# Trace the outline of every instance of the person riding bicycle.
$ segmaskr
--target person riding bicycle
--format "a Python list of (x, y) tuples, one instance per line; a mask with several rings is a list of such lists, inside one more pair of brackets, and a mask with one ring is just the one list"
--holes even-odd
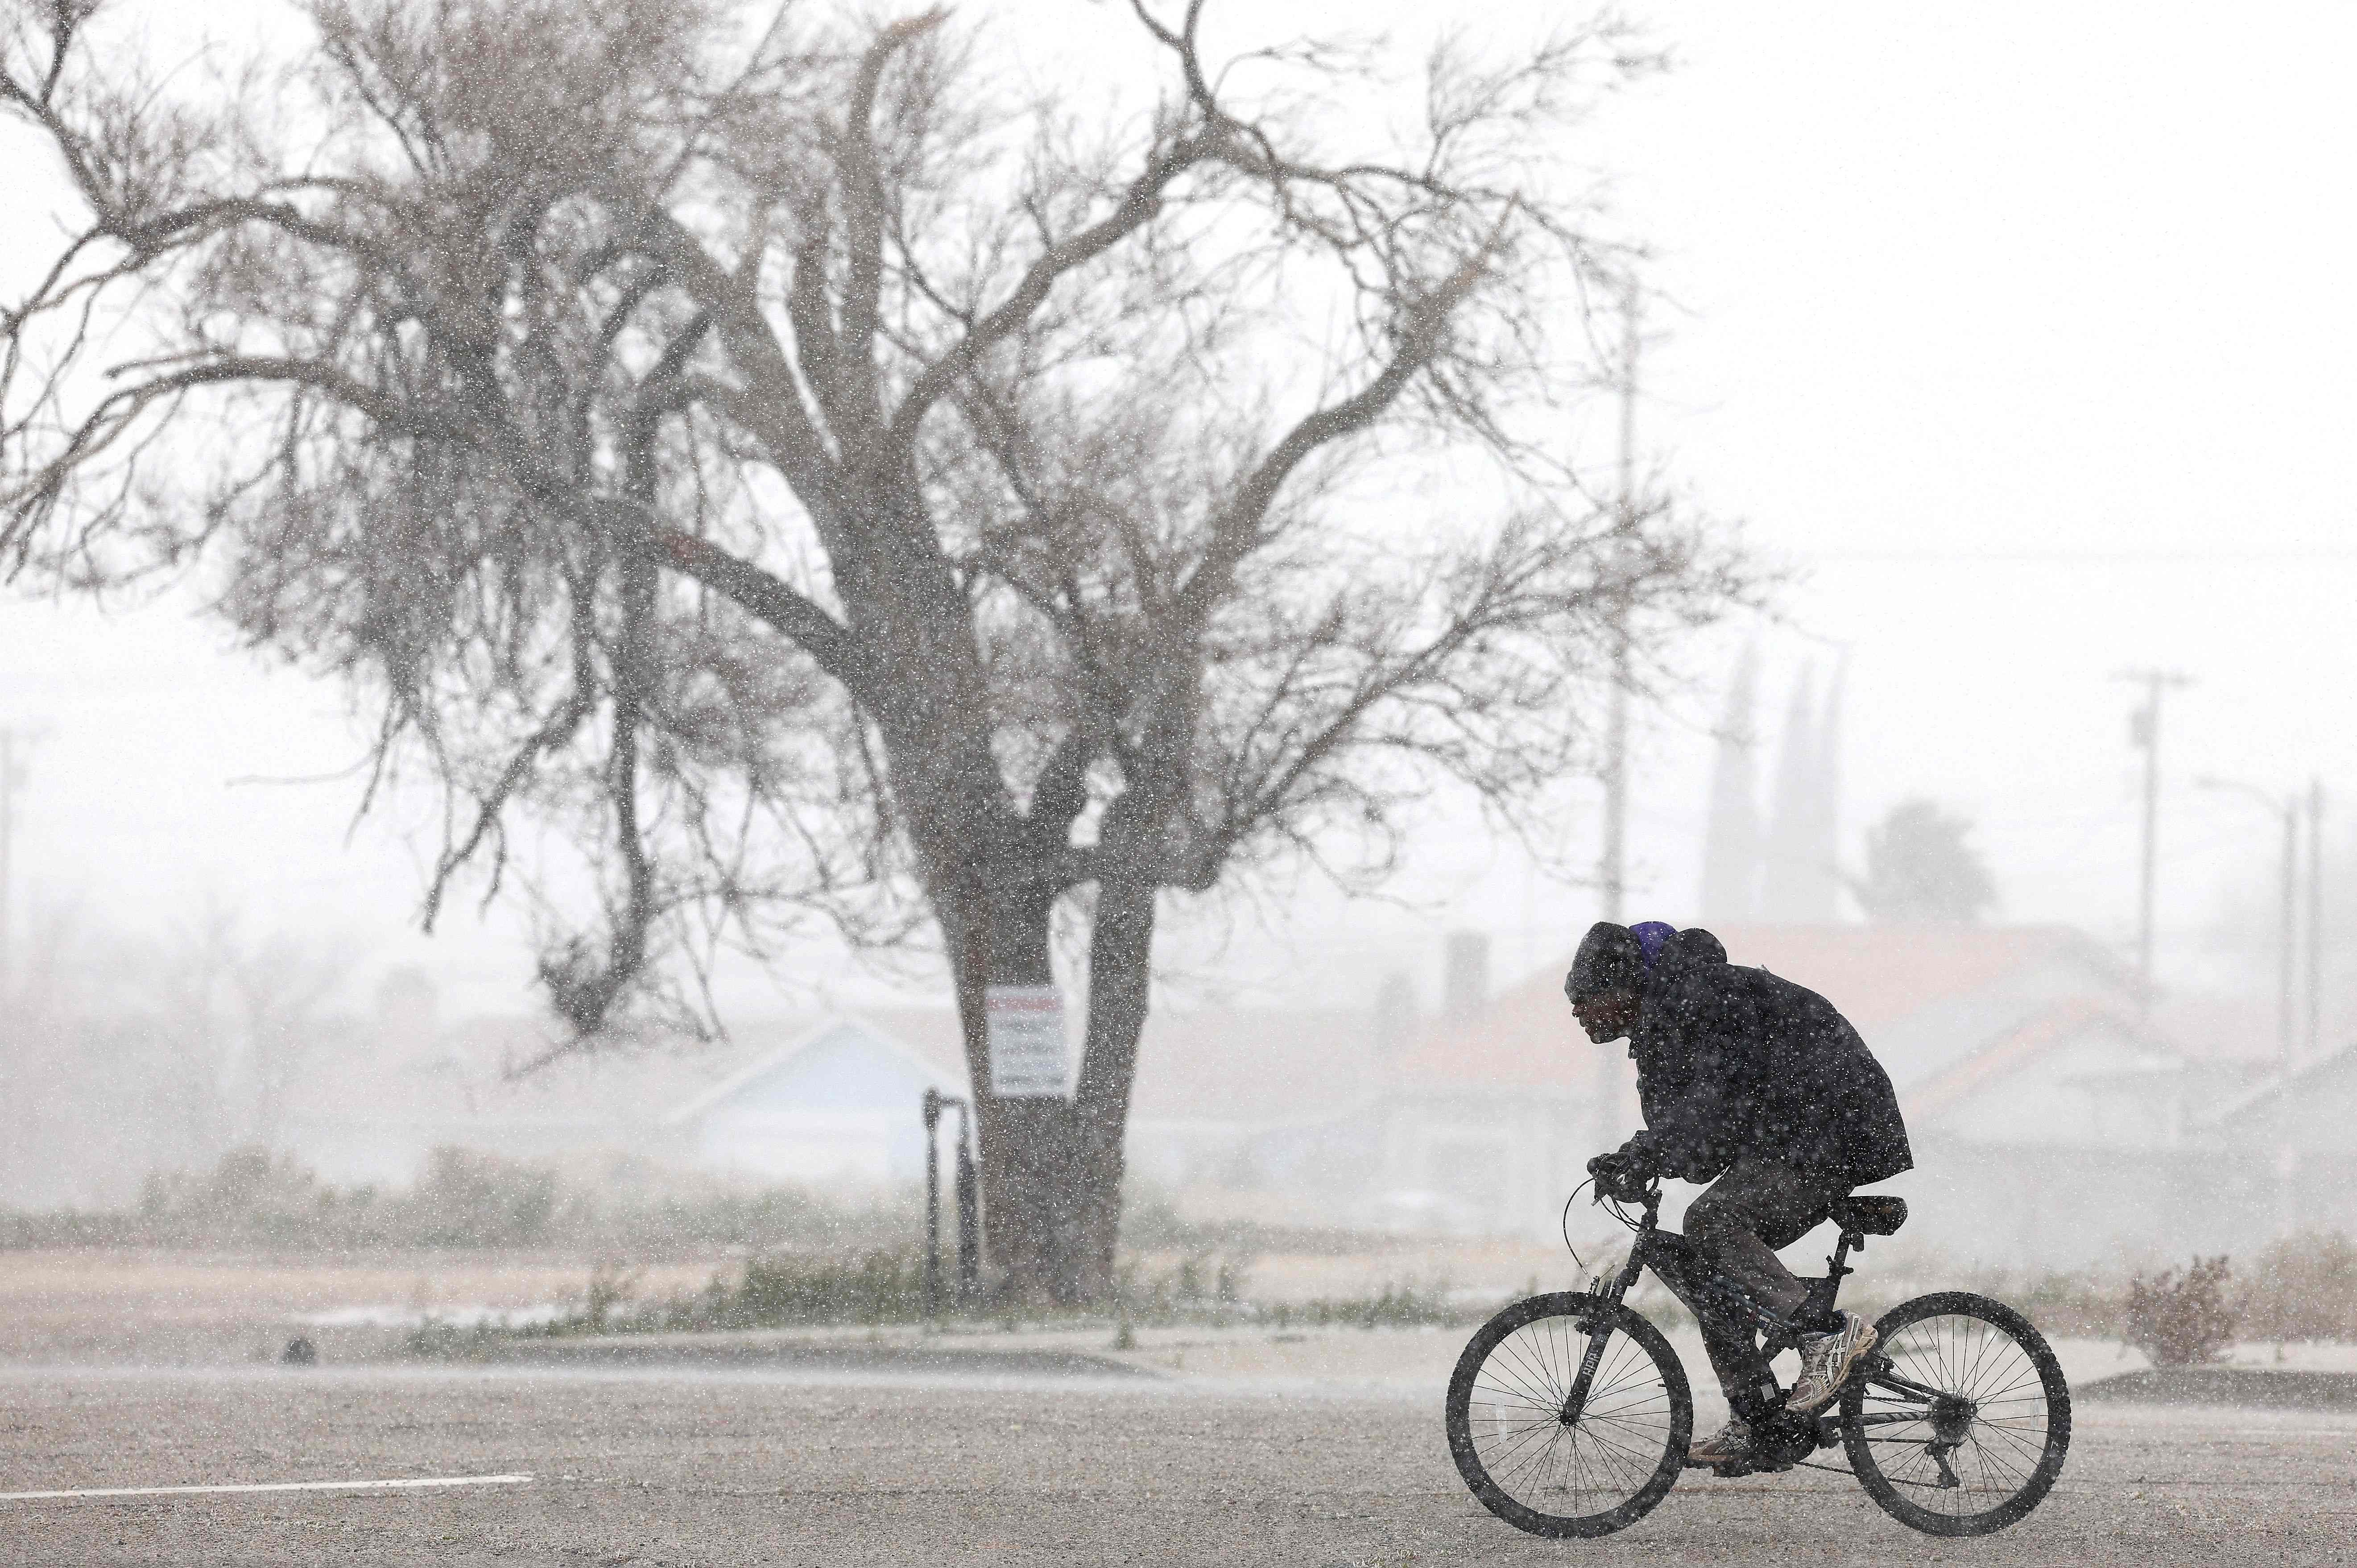
[(1663, 1174), (1709, 1186), (1686, 1209), (1684, 1254), (1655, 1271), (1695, 1315), (1732, 1412), (1727, 1427), (1688, 1451), (1695, 1463), (1738, 1466), (1752, 1454), (1755, 1428), (1773, 1414), (1775, 1384), (1759, 1359), (1753, 1334), (1766, 1323), (1784, 1328), (1802, 1354), (1803, 1369), (1782, 1408), (1807, 1416), (1831, 1402), (1877, 1333), (1862, 1317), (1836, 1312), (1837, 1322), (1799, 1323), (1808, 1292), (1775, 1254), (1824, 1220), (1851, 1189), (1910, 1169), (1912, 1155), (1889, 1079), (1854, 1028), (1824, 997), (1760, 969), (1735, 967), (1710, 932), (1650, 921), (1631, 927), (1599, 921), (1582, 940), (1565, 987), (1581, 1027), (1598, 1045), (1628, 1036), (1646, 1128), (1587, 1165), (1604, 1195), (1631, 1197)]

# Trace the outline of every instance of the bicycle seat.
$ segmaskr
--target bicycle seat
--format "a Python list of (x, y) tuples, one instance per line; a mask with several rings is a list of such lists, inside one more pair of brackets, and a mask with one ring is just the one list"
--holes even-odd
[(1852, 1195), (1831, 1205), (1830, 1216), (1842, 1230), (1866, 1235), (1889, 1236), (1900, 1230), (1908, 1217), (1908, 1205), (1902, 1197), (1885, 1195)]

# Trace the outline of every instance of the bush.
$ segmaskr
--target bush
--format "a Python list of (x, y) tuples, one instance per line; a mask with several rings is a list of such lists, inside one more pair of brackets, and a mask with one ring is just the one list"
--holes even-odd
[(2125, 1313), (2126, 1340), (2159, 1367), (2196, 1366), (2216, 1360), (2235, 1335), (2239, 1315), (2226, 1298), (2231, 1269), (2223, 1254), (2204, 1261), (2197, 1256), (2180, 1279), (2173, 1269), (2147, 1280), (2140, 1274), (2131, 1281)]
[(530, 1246), (545, 1241), (560, 1200), (556, 1176), (547, 1169), (447, 1145), (431, 1151), (425, 1174), (406, 1200), (404, 1230), (414, 1243), (429, 1247)]
[(2312, 1231), (2274, 1241), (2260, 1253), (2238, 1297), (2243, 1335), (2249, 1339), (2283, 1341), (2357, 1340), (2357, 1242), (2340, 1231)]
[(919, 1321), (924, 1315), (922, 1262), (914, 1252), (871, 1251), (855, 1262), (792, 1257), (748, 1261), (733, 1295), (724, 1292), (712, 1295), (707, 1326), (720, 1327), (759, 1327), (831, 1323), (874, 1324)]
[(856, 1203), (791, 1187), (748, 1191), (689, 1173), (659, 1171), (640, 1162), (571, 1174), (545, 1165), (447, 1145), (433, 1151), (416, 1184), (405, 1191), (331, 1185), (294, 1158), (249, 1148), (230, 1151), (207, 1169), (150, 1174), (135, 1208), (88, 1212), (0, 1210), (0, 1250), (78, 1247), (265, 1248), (274, 1251), (346, 1251), (371, 1249), (562, 1248), (651, 1260), (728, 1246), (755, 1251), (833, 1251), (899, 1243), (915, 1231), (920, 1211), (911, 1190)]

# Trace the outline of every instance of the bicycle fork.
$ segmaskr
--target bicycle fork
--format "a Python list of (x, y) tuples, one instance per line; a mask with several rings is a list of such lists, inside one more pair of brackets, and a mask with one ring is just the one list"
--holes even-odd
[(1566, 1425), (1576, 1423), (1581, 1417), (1610, 1331), (1609, 1326), (1600, 1325), (1591, 1318), (1587, 1345), (1576, 1376), (1566, 1396), (1558, 1418)]
[[(1566, 1394), (1558, 1419), (1571, 1425), (1581, 1418), (1611, 1331), (1608, 1314), (1598, 1314), (1588, 1318), (1582, 1326), (1587, 1341), (1576, 1375)], [(1641, 1249), (1632, 1249), (1631, 1260), (1608, 1288), (1601, 1274), (1591, 1280), (1588, 1294), (1604, 1306), (1619, 1306), (1643, 1267)]]

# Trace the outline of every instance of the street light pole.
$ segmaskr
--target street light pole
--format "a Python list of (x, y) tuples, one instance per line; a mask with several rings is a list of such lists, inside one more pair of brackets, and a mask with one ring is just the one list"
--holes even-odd
[(2308, 1060), (2316, 1060), (2321, 1049), (2321, 1011), (2323, 942), (2322, 851), (2324, 795), (2320, 779), (2312, 779), (2308, 800), (2309, 838), (2307, 947), (2307, 1001), (2303, 1051)]
[(942, 1273), (939, 1127), (943, 1112), (953, 1107), (959, 1115), (954, 1156), (954, 1199), (958, 1222), (956, 1304), (961, 1311), (971, 1310), (980, 1297), (979, 1274), (981, 1236), (976, 1172), (972, 1151), (971, 1106), (966, 1100), (929, 1088), (923, 1091), (921, 1105), (925, 1141), (925, 1247), (922, 1308), (929, 1322), (938, 1316), (943, 1295)]
[(925, 1247), (923, 1285), (923, 1315), (929, 1322), (937, 1316), (941, 1292), (940, 1208), (938, 1129), (944, 1097), (936, 1089), (925, 1089), (920, 1103), (925, 1144)]
[[(1599, 868), (1604, 919), (1618, 924), (1626, 918), (1626, 844), (1628, 749), (1631, 668), (1627, 596), (1616, 593), (1611, 612), (1611, 683), (1607, 717), (1603, 839)], [(1621, 371), (1619, 467), (1619, 551), (1627, 553), (1636, 517), (1634, 478), (1634, 429), (1639, 339), (1639, 290), (1633, 275), (1625, 283), (1622, 302), (1624, 335)]]
[(2205, 777), (2198, 781), (2201, 787), (2245, 794), (2283, 817), (2283, 846), (2278, 924), (2278, 1074), (2276, 1090), (2276, 1235), (2288, 1236), (2297, 1231), (2299, 1215), (2298, 1154), (2288, 1128), (2294, 1061), (2294, 990), (2298, 822), (2303, 801), (2296, 793), (2279, 799), (2268, 790), (2244, 782)]
[(980, 1269), (981, 1233), (977, 1174), (974, 1155), (970, 1106), (964, 1100), (955, 1101), (959, 1115), (958, 1139), (955, 1149), (955, 1199), (959, 1222), (957, 1300), (962, 1310), (972, 1311), (980, 1300)]
[(2279, 798), (2256, 785), (2206, 775), (2196, 781), (2201, 788), (2245, 794), (2282, 819), (2283, 838), (2278, 895), (2277, 948), (2277, 1046), (2281, 1069), (2287, 1075), (2293, 1064), (2296, 1032), (2295, 984), (2298, 947), (2296, 925), (2298, 832), (2302, 803), (2298, 795)]
[(2115, 678), (2145, 687), (2146, 704), (2131, 717), (2131, 741), (2146, 751), (2137, 937), (2137, 966), (2141, 1007), (2148, 1015), (2154, 996), (2153, 956), (2157, 874), (2157, 834), (2160, 719), (2163, 691), (2189, 686), (2191, 678), (2180, 672), (2148, 668), (2122, 671)]

